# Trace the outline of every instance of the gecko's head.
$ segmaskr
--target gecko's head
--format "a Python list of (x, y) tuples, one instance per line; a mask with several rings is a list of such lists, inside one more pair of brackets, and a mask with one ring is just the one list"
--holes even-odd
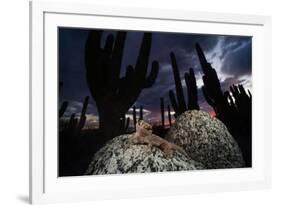
[(136, 129), (138, 130), (135, 130), (141, 134), (143, 133), (146, 134), (144, 133), (151, 134), (152, 132), (152, 126), (148, 123), (144, 122), (146, 121), (140, 120), (137, 122)]

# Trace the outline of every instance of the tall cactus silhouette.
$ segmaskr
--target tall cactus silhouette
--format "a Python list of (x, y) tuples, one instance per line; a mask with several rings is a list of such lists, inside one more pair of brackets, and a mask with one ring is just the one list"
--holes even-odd
[(187, 108), (189, 110), (198, 110), (200, 109), (198, 104), (198, 100), (197, 89), (195, 76), (194, 71), (192, 68), (190, 68), (189, 73), (185, 73), (185, 80), (187, 88), (188, 103)]
[(162, 98), (160, 98), (160, 102), (161, 116), (161, 120), (162, 124), (161, 122), (162, 128), (163, 130), (165, 127), (165, 114), (164, 103), (164, 99)]
[(169, 104), (167, 107), (168, 111), (168, 116), (169, 124), (170, 128), (172, 125), (172, 121), (171, 112)]
[(64, 114), (68, 106), (68, 103), (69, 102), (65, 101), (61, 104), (59, 111), (59, 118), (61, 118)]
[(70, 117), (67, 128), (66, 129), (68, 133), (68, 135), (75, 136), (80, 136), (81, 132), (85, 125), (87, 119), (86, 115), (87, 109), (89, 102), (89, 96), (86, 96), (84, 100), (82, 110), (80, 116), (80, 118), (76, 117), (76, 113), (73, 113)]
[(81, 114), (77, 127), (77, 131), (79, 134), (85, 125), (86, 121), (87, 117), (86, 119), (86, 113), (89, 101), (89, 96), (86, 96), (84, 100), (82, 109)]
[(152, 33), (144, 33), (144, 34), (135, 67), (128, 65), (126, 69), (126, 73), (124, 77), (120, 78), (120, 73), (127, 32), (117, 32), (115, 43), (113, 35), (107, 36), (104, 49), (101, 46), (102, 31), (90, 31), (88, 37), (85, 48), (85, 59), (87, 82), (92, 96), (96, 103), (99, 115), (99, 128), (101, 133), (106, 139), (110, 139), (117, 135), (120, 127), (120, 120), (137, 99), (143, 89), (146, 88), (152, 87), (157, 77), (159, 69), (158, 62), (153, 61), (151, 71), (147, 78), (148, 67), (151, 45), (152, 37)]
[(218, 77), (216, 71), (212, 68), (211, 64), (207, 61), (203, 52), (199, 44), (197, 42), (195, 46), (200, 63), (201, 65), (204, 76), (203, 74), (203, 80), (204, 84), (202, 88), (203, 93), (205, 98), (209, 105), (211, 105), (215, 111), (218, 116), (224, 111), (224, 94), (222, 91)]
[(170, 55), (174, 77), (175, 84), (176, 90), (176, 98), (174, 93), (171, 89), (169, 92), (169, 95), (172, 106), (175, 112), (175, 117), (176, 117), (187, 110), (198, 109), (200, 109), (198, 104), (197, 89), (196, 81), (193, 69), (191, 67), (189, 73), (185, 72), (185, 81), (187, 89), (188, 102), (186, 103), (184, 98), (183, 89), (181, 82), (181, 79), (180, 74), (174, 53), (172, 52)]
[(206, 59), (201, 47), (197, 42), (195, 46), (197, 52), (198, 58), (200, 62), (204, 75), (203, 76), (203, 84), (202, 90), (205, 98), (208, 104), (212, 106), (216, 114), (216, 117), (220, 119), (227, 127), (238, 143), (241, 149), (247, 167), (250, 167), (252, 164), (252, 136), (251, 138), (252, 130), (252, 109), (251, 94), (249, 90), (247, 93), (242, 85), (234, 85), (230, 86), (230, 92), (228, 91), (223, 92), (216, 71)]
[(172, 52), (170, 55), (174, 77), (174, 80), (176, 89), (177, 101), (174, 93), (171, 89), (169, 92), (171, 103), (175, 111), (176, 115), (178, 115), (182, 113), (187, 110), (187, 109), (184, 97), (183, 90), (182, 86), (181, 81), (180, 75), (178, 67), (174, 53)]
[(126, 118), (125, 114), (120, 120), (120, 127), (121, 125), (120, 130), (120, 134), (122, 134), (126, 133), (127, 129), (128, 130), (130, 122), (130, 118), (128, 117)]
[[(63, 101), (59, 109), (59, 118), (61, 118), (64, 114), (68, 106), (68, 102), (67, 101)], [(61, 91), (63, 87), (63, 83), (61, 82), (59, 82), (59, 96), (61, 93)]]
[(73, 132), (76, 127), (77, 123), (76, 115), (74, 112), (70, 117), (68, 124), (67, 131), (68, 129), (68, 131), (73, 133)]
[[(197, 52), (198, 58), (202, 68), (203, 74), (203, 82), (204, 84), (202, 88), (203, 94), (208, 104), (213, 107), (217, 117), (218, 118), (223, 121), (230, 130), (233, 129), (237, 129), (231, 127), (235, 126), (233, 124), (233, 114), (234, 116), (233, 110), (230, 106), (231, 103), (233, 103), (232, 98), (228, 97), (230, 96), (228, 91), (224, 92), (222, 91), (219, 79), (216, 71), (206, 59), (202, 49), (198, 43), (196, 43), (195, 47)], [(230, 104), (229, 102), (230, 99)]]
[(140, 106), (139, 114), (140, 116), (139, 115), (139, 120), (143, 120), (143, 106)]
[(136, 129), (137, 118), (136, 115), (136, 107), (134, 104), (133, 109), (133, 120), (135, 131)]

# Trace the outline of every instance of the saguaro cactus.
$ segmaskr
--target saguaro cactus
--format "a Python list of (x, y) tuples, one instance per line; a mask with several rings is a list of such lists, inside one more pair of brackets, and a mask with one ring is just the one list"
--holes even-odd
[(171, 112), (169, 104), (167, 107), (168, 111), (168, 115), (169, 125), (171, 128), (172, 124)]
[(84, 100), (82, 109), (80, 118), (78, 123), (77, 130), (79, 134), (81, 131), (85, 125), (86, 121), (86, 113), (89, 101), (89, 96), (86, 96), (85, 100)]
[(139, 115), (140, 115), (139, 120), (143, 120), (143, 106), (140, 106)]
[(205, 98), (209, 105), (211, 105), (215, 111), (217, 115), (219, 115), (223, 112), (224, 104), (224, 95), (221, 89), (220, 83), (216, 72), (212, 67), (210, 63), (206, 60), (205, 56), (199, 44), (197, 42), (195, 46), (196, 48), (197, 54), (202, 68), (203, 74), (204, 72), (203, 78), (204, 86), (203, 84), (202, 90)]
[(169, 93), (169, 94), (172, 105), (177, 115), (182, 113), (187, 110), (187, 108), (185, 102), (181, 80), (179, 71), (174, 53), (172, 52), (170, 55), (174, 77), (174, 80), (176, 89), (177, 101), (176, 99), (173, 91), (171, 89)]
[(134, 128), (136, 129), (137, 118), (136, 115), (136, 107), (134, 104), (133, 109), (133, 118)]
[(195, 110), (193, 109), (199, 110), (198, 100), (197, 89), (195, 76), (194, 71), (191, 67), (189, 73), (185, 73), (185, 80), (187, 88), (188, 103), (187, 108), (189, 110)]
[(198, 101), (197, 96), (197, 89), (195, 77), (194, 72), (192, 68), (190, 68), (190, 73), (185, 72), (185, 81), (187, 89), (188, 97), (188, 104), (187, 102), (188, 108), (186, 105), (183, 92), (183, 87), (182, 87), (180, 75), (178, 67), (174, 53), (170, 54), (172, 65), (173, 71), (176, 90), (176, 94), (177, 98), (176, 98), (174, 93), (171, 89), (169, 92), (169, 95), (172, 106), (175, 112), (175, 117), (186, 111), (186, 110), (199, 109)]
[(74, 133), (75, 130), (77, 126), (77, 120), (76, 115), (74, 112), (70, 117), (68, 124), (68, 125), (67, 129), (69, 133)]
[(61, 105), (60, 109), (59, 110), (59, 118), (61, 118), (64, 114), (68, 106), (68, 102), (66, 101), (64, 101)]
[(160, 103), (161, 115), (162, 129), (166, 128), (165, 127), (165, 114), (164, 111), (165, 113), (164, 106), (164, 99), (162, 98), (160, 98)]
[(131, 65), (127, 66), (125, 77), (120, 78), (120, 75), (122, 60), (126, 38), (126, 32), (117, 32), (115, 43), (113, 35), (109, 35), (106, 40), (105, 47), (101, 48), (101, 43), (102, 31), (95, 30), (90, 32), (86, 43), (85, 52), (85, 61), (87, 72), (86, 71), (88, 85), (93, 98), (95, 100), (99, 114), (99, 126), (101, 134), (108, 140), (117, 135), (120, 127), (120, 120), (137, 99), (143, 89), (146, 88), (152, 87), (157, 77), (159, 69), (158, 62), (153, 62), (150, 74), (146, 77), (147, 74), (152, 37), (152, 33), (145, 33), (143, 37), (137, 60), (135, 67)]
[(84, 100), (82, 110), (80, 116), (80, 118), (76, 117), (76, 113), (73, 113), (70, 117), (67, 128), (66, 130), (68, 131), (68, 135), (75, 136), (80, 136), (82, 130), (85, 125), (87, 119), (86, 117), (86, 113), (89, 101), (89, 96), (86, 96)]
[[(59, 109), (59, 118), (61, 118), (65, 112), (68, 106), (68, 102), (66, 101), (62, 102), (62, 103)], [(61, 83), (60, 81), (59, 84), (59, 94), (62, 94), (60, 92), (61, 92), (63, 85), (62, 81)]]
[(128, 130), (130, 122), (130, 118), (128, 117), (126, 118), (125, 114), (120, 120), (120, 127), (121, 125), (120, 130), (120, 134), (122, 134), (126, 133), (127, 129)]

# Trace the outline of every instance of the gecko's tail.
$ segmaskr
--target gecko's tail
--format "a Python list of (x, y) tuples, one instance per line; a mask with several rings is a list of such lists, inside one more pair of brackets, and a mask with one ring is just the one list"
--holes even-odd
[(174, 144), (172, 145), (174, 145), (174, 149), (183, 155), (187, 157), (189, 157), (186, 151), (181, 147)]

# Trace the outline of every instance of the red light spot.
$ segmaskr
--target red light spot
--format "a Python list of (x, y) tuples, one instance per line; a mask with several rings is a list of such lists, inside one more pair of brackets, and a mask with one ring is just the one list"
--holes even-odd
[(216, 113), (213, 111), (212, 110), (209, 114), (211, 115), (211, 117), (215, 118), (216, 117)]

